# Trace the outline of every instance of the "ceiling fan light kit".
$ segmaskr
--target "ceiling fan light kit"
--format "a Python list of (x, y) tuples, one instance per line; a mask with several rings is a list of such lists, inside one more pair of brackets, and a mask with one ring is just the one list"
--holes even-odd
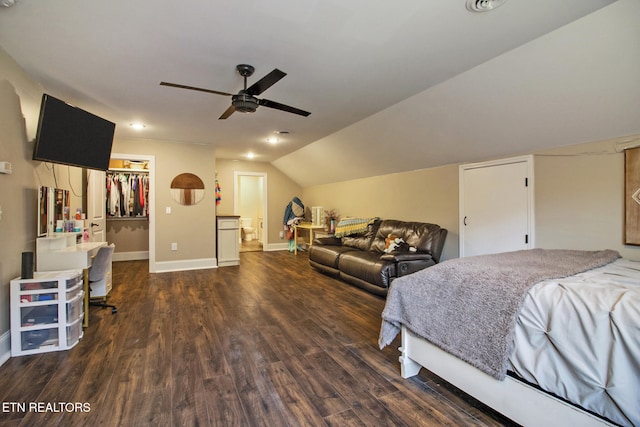
[(257, 98), (254, 97), (241, 92), (241, 93), (232, 96), (232, 105), (236, 111), (246, 113), (251, 113), (255, 112), (259, 104)]
[(259, 99), (255, 96), (262, 94), (266, 90), (285, 76), (287, 74), (278, 69), (275, 69), (258, 81), (247, 88), (247, 78), (251, 76), (255, 70), (253, 66), (246, 64), (240, 64), (236, 66), (236, 70), (244, 79), (244, 88), (235, 94), (173, 83), (164, 82), (160, 82), (160, 85), (211, 93), (224, 96), (231, 96), (231, 104), (218, 119), (226, 119), (236, 111), (247, 113), (251, 113), (255, 112), (258, 106), (262, 106), (304, 116), (310, 116), (309, 112), (266, 99)]

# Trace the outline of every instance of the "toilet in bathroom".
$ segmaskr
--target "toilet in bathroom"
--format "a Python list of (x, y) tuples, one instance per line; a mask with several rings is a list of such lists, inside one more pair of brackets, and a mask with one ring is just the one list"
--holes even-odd
[(245, 241), (252, 241), (254, 238), (254, 229), (252, 226), (252, 218), (241, 218), (241, 231), (242, 239)]

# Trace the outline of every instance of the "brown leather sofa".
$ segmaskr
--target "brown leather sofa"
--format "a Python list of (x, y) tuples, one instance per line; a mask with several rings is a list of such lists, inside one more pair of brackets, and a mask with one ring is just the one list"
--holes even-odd
[[(340, 238), (328, 237), (317, 238), (309, 248), (309, 261), (311, 266), (320, 271), (338, 278), (376, 294), (386, 296), (389, 286), (394, 279), (434, 265), (439, 262), (446, 236), (447, 230), (435, 224), (394, 220), (375, 220), (364, 233)], [(388, 236), (396, 236), (404, 241), (403, 250), (390, 252), (385, 252)]]

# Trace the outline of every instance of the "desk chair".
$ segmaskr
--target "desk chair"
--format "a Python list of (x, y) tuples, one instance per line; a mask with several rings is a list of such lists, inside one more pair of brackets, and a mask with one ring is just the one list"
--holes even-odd
[(92, 264), (89, 270), (89, 288), (92, 293), (94, 287), (98, 287), (104, 289), (104, 295), (99, 295), (104, 301), (100, 301), (90, 300), (89, 304), (93, 306), (110, 307), (113, 314), (117, 313), (117, 307), (106, 303), (106, 297), (111, 287), (107, 288), (108, 281), (111, 280), (111, 273), (112, 261), (115, 245), (111, 243), (111, 245), (99, 248), (97, 253), (92, 262)]

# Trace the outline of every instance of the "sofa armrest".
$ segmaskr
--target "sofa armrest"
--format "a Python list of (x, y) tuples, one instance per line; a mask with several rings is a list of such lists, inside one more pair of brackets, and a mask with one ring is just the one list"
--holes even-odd
[(397, 252), (393, 253), (386, 253), (380, 256), (382, 260), (397, 262), (412, 261), (421, 261), (430, 260), (433, 258), (431, 254), (426, 252)]
[(341, 239), (334, 236), (329, 236), (327, 237), (319, 237), (314, 239), (313, 242), (314, 245), (326, 245), (339, 246), (343, 243)]
[(431, 254), (427, 252), (401, 252), (397, 253), (391, 253), (383, 254), (380, 258), (383, 260), (394, 262), (396, 267), (395, 270), (395, 277), (390, 278), (393, 279), (407, 275), (437, 264), (436, 263)]

